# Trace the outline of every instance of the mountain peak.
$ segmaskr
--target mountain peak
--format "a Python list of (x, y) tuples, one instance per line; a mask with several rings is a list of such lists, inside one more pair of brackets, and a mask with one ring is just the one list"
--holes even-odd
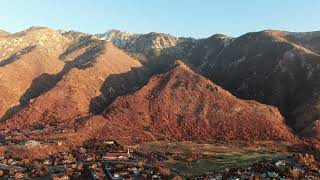
[(240, 140), (277, 139), (291, 139), (292, 135), (286, 128), (281, 115), (276, 108), (258, 103), (254, 101), (245, 101), (237, 98), (228, 92), (204, 77), (194, 72), (180, 60), (177, 60), (175, 68), (168, 72), (163, 74), (157, 75), (150, 79), (148, 84), (138, 91), (131, 95), (121, 97), (115, 100), (105, 111), (105, 117), (108, 121), (117, 123), (133, 129), (146, 129), (157, 138), (159, 134), (179, 140), (202, 140), (210, 138), (221, 140), (237, 139)]
[(17, 32), (11, 35), (18, 36), (18, 37), (21, 36), (29, 35), (34, 36), (38, 36), (38, 37), (46, 35), (58, 34), (60, 32), (53, 30), (55, 29), (48, 28), (50, 27), (33, 26), (25, 30), (18, 32)]
[(54, 30), (48, 27), (40, 26), (32, 26), (24, 31), (28, 32), (35, 31), (43, 30), (47, 30), (54, 31)]
[(263, 31), (262, 30), (262, 34), (276, 38), (282, 38), (286, 37), (287, 33), (286, 31), (276, 30), (268, 29)]
[(209, 37), (210, 39), (210, 37), (215, 38), (223, 39), (227, 38), (231, 38), (233, 37), (223, 34), (218, 33), (216, 34), (215, 34)]
[(182, 60), (176, 60), (174, 65), (174, 69), (183, 69), (188, 71), (192, 71), (190, 67), (183, 62)]
[(112, 29), (102, 34), (97, 34), (96, 36), (102, 40), (111, 41), (114, 39), (122, 39), (120, 38), (125, 39), (130, 38), (132, 36), (137, 35), (134, 33), (123, 31), (116, 29)]

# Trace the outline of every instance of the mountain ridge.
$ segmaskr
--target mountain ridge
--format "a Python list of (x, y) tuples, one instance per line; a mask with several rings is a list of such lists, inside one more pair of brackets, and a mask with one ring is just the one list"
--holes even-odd
[[(123, 58), (112, 56), (112, 58), (103, 57), (105, 62), (117, 61), (121, 62), (118, 66), (134, 62), (139, 64), (143, 69), (147, 69), (145, 80), (155, 74), (164, 73), (171, 69), (176, 59), (180, 59), (199, 74), (210, 80), (240, 98), (255, 100), (262, 103), (278, 107), (284, 116), (288, 125), (298, 134), (312, 130), (311, 126), (320, 117), (320, 110), (318, 110), (320, 86), (317, 82), (320, 78), (316, 75), (320, 73), (319, 54), (320, 46), (319, 31), (302, 33), (273, 30), (269, 30), (247, 33), (238, 37), (232, 37), (221, 34), (215, 34), (207, 38), (195, 39), (196, 38), (175, 37), (169, 34), (152, 32), (145, 34), (138, 34), (112, 30), (102, 34), (91, 34), (74, 31), (55, 30), (45, 27), (32, 27), (26, 30), (0, 37), (0, 50), (5, 53), (0, 54), (0, 80), (2, 87), (0, 116), (8, 119), (21, 111), (19, 116), (23, 116), (22, 109), (27, 108), (39, 98), (45, 96), (58, 86), (71, 73), (77, 72), (85, 73), (80, 77), (74, 76), (74, 78), (86, 79), (86, 70), (96, 66), (97, 60), (104, 52), (106, 44), (117, 53), (121, 53)], [(96, 93), (93, 101), (80, 102), (78, 106), (83, 106), (81, 113), (70, 115), (67, 119), (72, 119), (87, 113), (102, 113), (101, 107), (111, 103), (115, 97), (128, 94), (121, 86), (127, 83), (126, 77), (117, 82), (116, 78), (110, 81), (115, 87), (99, 83), (95, 84), (98, 75), (92, 72), (94, 90), (103, 94)], [(78, 91), (76, 85), (60, 85), (67, 89), (64, 93), (71, 91)], [(123, 86), (137, 91), (144, 82), (136, 86), (134, 82)], [(103, 96), (111, 92), (120, 92), (116, 96), (112, 95), (110, 101)], [(55, 107), (61, 109), (66, 102), (61, 101)], [(99, 79), (105, 79), (107, 70), (101, 70), (103, 77)], [(130, 74), (130, 69), (126, 76), (138, 77), (136, 73)], [(89, 83), (86, 88), (80, 91), (85, 92), (91, 88)], [(18, 82), (13, 88), (9, 83)], [(19, 72), (24, 72), (24, 77), (20, 76)], [(117, 77), (118, 73), (114, 73), (111, 77)], [(63, 113), (54, 118), (60, 119)], [(107, 90), (97, 86), (105, 86)], [(43, 117), (35, 118), (35, 122)], [(122, 62), (125, 58), (128, 62)], [(34, 111), (30, 110), (29, 115)], [(76, 112), (69, 109), (72, 113)], [(121, 74), (126, 72), (117, 72)]]

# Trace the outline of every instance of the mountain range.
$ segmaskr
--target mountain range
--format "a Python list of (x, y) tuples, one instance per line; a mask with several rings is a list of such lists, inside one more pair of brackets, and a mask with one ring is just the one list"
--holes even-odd
[[(0, 30), (0, 129), (7, 135), (17, 139), (32, 139), (65, 138), (67, 143), (82, 142), (90, 138), (114, 138), (125, 144), (131, 144), (159, 140), (201, 140), (205, 141), (216, 140), (282, 140), (311, 139), (317, 142), (320, 137), (320, 80), (320, 32), (306, 32), (302, 33), (271, 30), (248, 33), (238, 37), (217, 34), (201, 39), (176, 37), (163, 33), (138, 34), (112, 30), (102, 34), (89, 34), (73, 31), (55, 30), (44, 27), (32, 27), (21, 32), (11, 34)], [(35, 134), (34, 130), (42, 130)]]

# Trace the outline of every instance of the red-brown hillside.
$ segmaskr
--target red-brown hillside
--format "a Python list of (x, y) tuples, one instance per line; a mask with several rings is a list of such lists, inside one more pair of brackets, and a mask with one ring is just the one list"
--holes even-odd
[(22, 32), (21, 32), (4, 36), (0, 36), (0, 111), (0, 119), (6, 119), (15, 112), (19, 110), (19, 106), (24, 100), (21, 98), (32, 84), (33, 80), (43, 74), (51, 75), (57, 73), (63, 69), (64, 63), (59, 59), (59, 55), (70, 45), (71, 41), (65, 37), (53, 30), (48, 28), (31, 28)]
[[(114, 136), (121, 141), (130, 141), (130, 138), (137, 142), (142, 141), (151, 141), (157, 139), (194, 140), (206, 140), (210, 139), (227, 140), (253, 140), (282, 139), (287, 140), (294, 137), (286, 127), (279, 111), (274, 107), (261, 104), (255, 101), (240, 100), (220, 87), (203, 77), (195, 73), (179, 61), (179, 65), (167, 73), (153, 77), (148, 84), (134, 94), (117, 98), (105, 111), (105, 120), (98, 116), (92, 117), (87, 124), (91, 121), (101, 123), (102, 126), (101, 131), (96, 130), (98, 135), (104, 138), (111, 138)], [(145, 134), (149, 133), (149, 137)], [(86, 125), (90, 127), (93, 125)]]
[[(75, 63), (69, 68), (67, 63), (64, 68), (67, 72), (62, 73), (61, 79), (54, 87), (38, 97), (32, 100), (29, 105), (3, 124), (0, 126), (3, 128), (14, 128), (31, 127), (39, 124), (44, 125), (54, 124), (71, 120), (77, 117), (90, 113), (97, 113), (117, 96), (127, 93), (131, 91), (140, 84), (148, 77), (148, 70), (141, 65), (138, 61), (133, 59), (117, 48), (110, 43), (98, 42), (100, 48), (98, 52), (95, 52), (96, 46), (90, 47), (83, 51), (83, 48), (79, 49), (79, 56), (69, 63)], [(56, 77), (43, 77), (45, 82)], [(36, 83), (43, 83), (40, 78), (39, 81), (35, 81), (34, 87), (38, 88)], [(71, 53), (72, 56), (78, 53)]]

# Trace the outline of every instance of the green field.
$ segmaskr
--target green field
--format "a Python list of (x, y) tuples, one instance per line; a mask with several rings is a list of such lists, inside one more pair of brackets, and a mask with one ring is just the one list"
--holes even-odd
[(183, 161), (167, 160), (169, 161), (164, 162), (168, 167), (178, 173), (185, 176), (190, 176), (201, 175), (219, 171), (223, 171), (226, 168), (239, 168), (251, 165), (260, 161), (269, 159), (276, 156), (280, 154), (266, 153), (248, 152), (227, 153), (223, 154), (223, 153), (210, 157), (199, 159), (193, 160), (189, 162)]
[[(173, 143), (159, 142), (154, 143), (147, 143), (139, 147), (140, 150), (149, 151), (161, 151), (166, 153), (171, 154), (170, 159), (162, 162), (163, 165), (167, 167), (181, 175), (186, 176), (192, 176), (208, 174), (220, 171), (222, 171), (226, 168), (233, 169), (249, 166), (255, 163), (266, 160), (276, 157), (288, 155), (286, 149), (286, 144), (270, 144), (263, 142), (254, 145), (246, 146), (233, 146), (214, 143), (212, 144), (205, 144), (190, 142)], [(202, 155), (202, 157), (194, 159), (189, 157), (192, 152), (200, 152)]]

